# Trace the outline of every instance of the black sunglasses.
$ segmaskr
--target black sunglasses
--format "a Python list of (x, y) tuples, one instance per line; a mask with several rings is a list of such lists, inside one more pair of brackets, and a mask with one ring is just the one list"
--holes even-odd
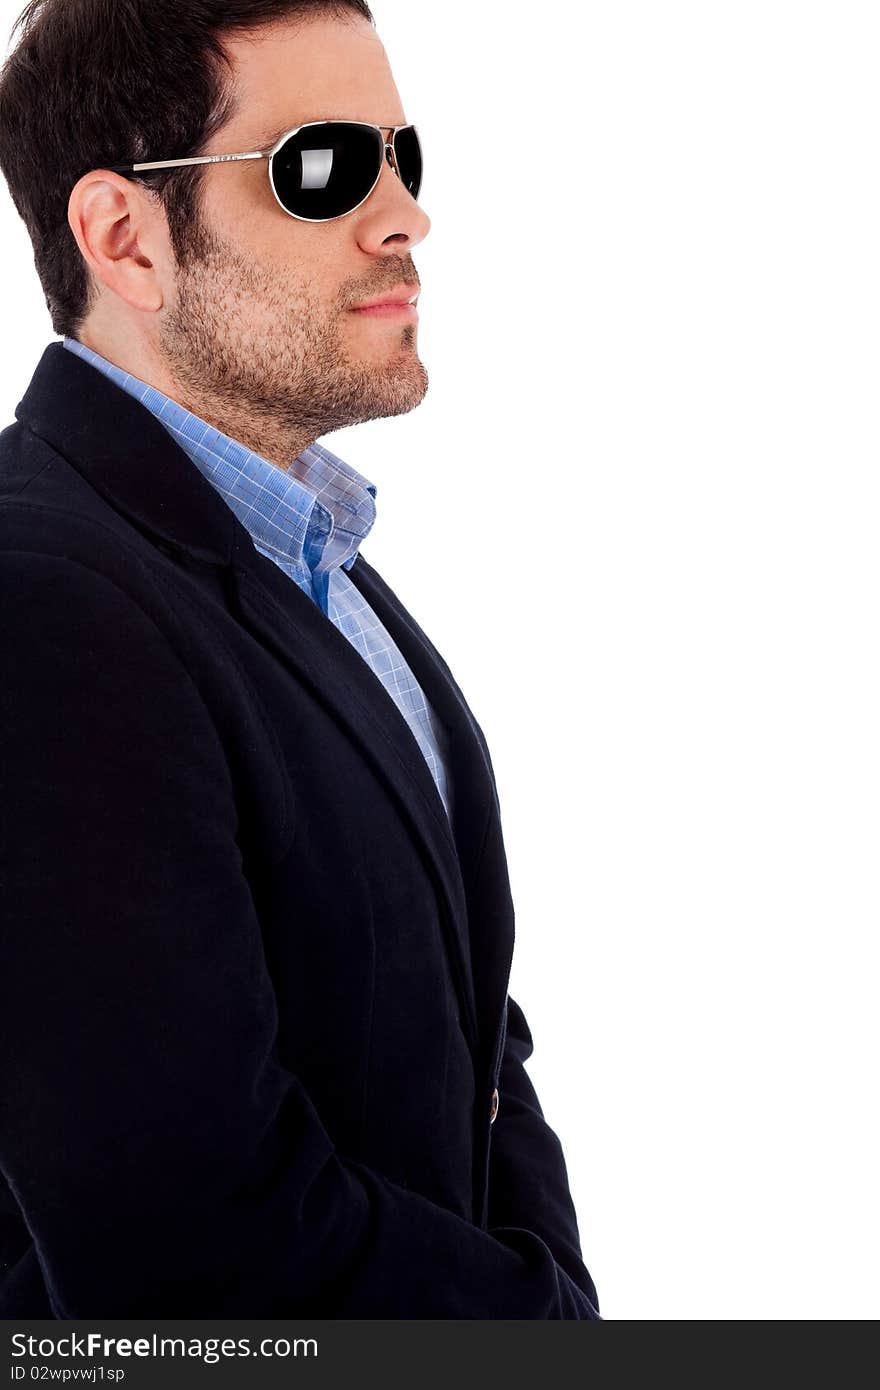
[(269, 181), (275, 197), (282, 209), (295, 219), (313, 222), (326, 222), (352, 212), (367, 199), (377, 184), (385, 157), (415, 200), (422, 182), (422, 151), (415, 125), (384, 127), (357, 121), (326, 120), (307, 123), (284, 132), (271, 150), (105, 166), (120, 174), (206, 163), (268, 158)]

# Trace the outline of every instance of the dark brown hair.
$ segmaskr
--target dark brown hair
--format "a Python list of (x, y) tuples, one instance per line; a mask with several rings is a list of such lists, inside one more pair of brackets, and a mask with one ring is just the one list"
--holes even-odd
[[(232, 115), (231, 66), (220, 41), (225, 37), (279, 23), (327, 15), (343, 18), (354, 14), (375, 23), (366, 0), (30, 0), (12, 28), (22, 34), (0, 71), (0, 166), (15, 205), (28, 230), (33, 245), (35, 265), (56, 334), (76, 336), (95, 300), (95, 283), (67, 220), (70, 191), (86, 172), (119, 163), (197, 155)], [(130, 174), (163, 203), (175, 256), (183, 265), (198, 244), (201, 182), (205, 165)]]

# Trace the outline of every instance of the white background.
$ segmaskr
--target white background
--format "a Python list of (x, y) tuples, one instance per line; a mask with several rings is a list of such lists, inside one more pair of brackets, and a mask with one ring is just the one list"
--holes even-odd
[[(876, 1024), (880, 767), (878, 651), (878, 176), (880, 13), (873, 3), (748, 0), (478, 5), (377, 0), (374, 9), (409, 119), (418, 123), (427, 157), (421, 200), (434, 225), (413, 256), (423, 282), (419, 344), (432, 384), (417, 412), (326, 436), (326, 444), (377, 483), (377, 521), (364, 550), (447, 658), (489, 739), (499, 788), (518, 926), (510, 993), (523, 1005), (536, 1042), (528, 1069), (566, 1153), (585, 1254), (607, 1319), (877, 1318), (880, 1313)], [(7, 424), (52, 333), (25, 232), (3, 187), (0, 201), (5, 331), (0, 337), (2, 423)], [(4, 38), (20, 7), (3, 2)]]

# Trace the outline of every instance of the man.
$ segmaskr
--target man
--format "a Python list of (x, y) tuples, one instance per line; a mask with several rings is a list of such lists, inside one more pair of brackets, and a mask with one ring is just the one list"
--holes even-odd
[[(29, 227), (56, 331), (0, 444), (4, 642), (4, 917), (0, 949), (0, 1317), (267, 1316), (598, 1319), (598, 1300), (582, 1255), (563, 1154), (524, 1069), (533, 1041), (521, 1009), (507, 994), (514, 924), (494, 780), (486, 742), (445, 662), (358, 548), (374, 523), (376, 487), (315, 441), (346, 424), (414, 409), (428, 387), (409, 301), (420, 287), (411, 253), (430, 228), (419, 202), (420, 154), (367, 7), (218, 2), (192, 7), (137, 0), (107, 10), (93, 1), (36, 0), (0, 83), (0, 164)], [(133, 163), (183, 160), (184, 183), (154, 184)], [(76, 179), (63, 188), (67, 141), (76, 142)], [(145, 134), (129, 147), (132, 101)]]

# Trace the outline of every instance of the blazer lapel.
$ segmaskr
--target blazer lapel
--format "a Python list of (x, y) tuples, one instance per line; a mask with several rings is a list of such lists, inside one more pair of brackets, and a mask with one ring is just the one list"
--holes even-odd
[(478, 846), (474, 838), (485, 825), (485, 819), (495, 794), (493, 772), (485, 740), (447, 664), (422, 630), (381, 577), (359, 553), (348, 575), (393, 638), (451, 737), (449, 753), (453, 783), (453, 819), (458, 850), (463, 865), (472, 870)]
[(500, 811), (490, 755), (485, 738), (446, 662), (386, 583), (360, 553), (348, 574), (390, 633), (450, 735), (448, 755), (453, 788), (453, 820), (459, 860), (468, 907), (470, 959), (480, 1031), (485, 1046), (497, 1039), (514, 947), (514, 917), (500, 824)]
[(467, 932), (467, 903), (458, 854), (446, 812), (420, 747), (394, 700), (349, 641), (320, 610), (274, 563), (258, 553), (242, 527), (232, 565), (234, 601), (243, 624), (308, 686), (319, 701), (332, 712), (391, 795), (425, 855), (441, 897), (448, 949), (463, 1012), (462, 1025), (473, 1047), (477, 1039), (476, 1011)]

